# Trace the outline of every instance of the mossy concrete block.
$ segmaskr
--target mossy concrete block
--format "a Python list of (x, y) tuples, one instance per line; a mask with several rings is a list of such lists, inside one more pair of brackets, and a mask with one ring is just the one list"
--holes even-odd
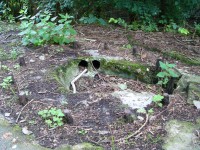
[(190, 83), (188, 89), (188, 96), (187, 101), (189, 104), (193, 104), (194, 99), (196, 101), (200, 101), (200, 83)]
[(195, 130), (199, 129), (199, 126), (200, 124), (194, 124), (190, 122), (174, 120), (170, 120), (169, 123), (168, 121), (165, 128), (167, 132), (167, 138), (166, 136), (164, 140), (165, 142), (163, 146), (163, 149), (166, 150), (200, 150), (200, 146), (199, 144), (194, 142), (196, 140), (198, 140), (198, 138), (194, 133)]
[(187, 74), (183, 74), (179, 81), (178, 81), (176, 90), (181, 92), (185, 92), (187, 89), (190, 83), (196, 83), (200, 84), (200, 76), (193, 75)]
[(187, 74), (183, 74), (180, 80), (178, 81), (176, 91), (181, 92), (186, 92), (187, 96), (187, 102), (192, 105), (194, 100), (199, 101), (200, 101), (200, 76), (193, 75)]

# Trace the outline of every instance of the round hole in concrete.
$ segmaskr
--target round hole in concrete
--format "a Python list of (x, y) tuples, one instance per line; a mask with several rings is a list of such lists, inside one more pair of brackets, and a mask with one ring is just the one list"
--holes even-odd
[(100, 62), (96, 60), (93, 60), (92, 63), (95, 69), (99, 69), (100, 67)]
[(88, 68), (88, 62), (84, 60), (81, 60), (78, 65), (80, 67)]

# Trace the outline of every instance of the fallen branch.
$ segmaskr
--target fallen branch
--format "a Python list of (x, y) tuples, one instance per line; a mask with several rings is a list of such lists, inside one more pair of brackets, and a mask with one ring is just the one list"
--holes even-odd
[(33, 99), (27, 103), (21, 110), (16, 120), (16, 124), (17, 123), (22, 112), (28, 104), (29, 104), (35, 99)]
[(85, 70), (79, 74), (75, 79), (71, 81), (71, 84), (73, 89), (73, 93), (76, 93), (76, 87), (74, 83), (75, 82), (85, 73), (87, 72), (87, 69), (83, 69)]
[(143, 125), (136, 131), (132, 134), (126, 137), (122, 138), (118, 140), (115, 141), (117, 142), (127, 140), (135, 136), (145, 127), (148, 122), (149, 118), (149, 116), (150, 115), (146, 114), (146, 119)]

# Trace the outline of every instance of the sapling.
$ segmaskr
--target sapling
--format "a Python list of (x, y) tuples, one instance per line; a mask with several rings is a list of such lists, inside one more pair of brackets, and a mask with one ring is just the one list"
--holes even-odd
[(166, 62), (167, 63), (164, 63), (160, 61), (159, 62), (160, 66), (162, 70), (157, 74), (157, 78), (158, 77), (162, 80), (159, 80), (157, 84), (166, 86), (166, 85), (171, 77), (173, 78), (177, 78), (178, 76), (173, 70), (173, 69), (175, 66), (175, 64), (170, 64)]

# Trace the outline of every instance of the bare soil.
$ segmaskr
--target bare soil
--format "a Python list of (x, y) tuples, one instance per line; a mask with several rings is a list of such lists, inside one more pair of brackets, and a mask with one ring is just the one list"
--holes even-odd
[[(151, 48), (156, 48), (162, 51), (169, 51), (173, 50), (192, 58), (199, 58), (199, 43), (200, 38), (196, 37), (193, 39), (188, 36), (181, 36), (176, 34), (159, 32), (151, 33), (145, 33), (141, 31), (129, 31), (127, 34), (123, 29), (115, 27), (103, 27), (95, 25), (88, 25), (84, 26), (79, 26), (75, 27), (78, 33), (76, 40), (79, 46), (69, 45), (60, 46), (56, 45), (48, 45), (41, 47), (33, 47), (35, 46), (23, 47), (19, 42), (21, 38), (17, 35), (17, 31), (2, 32), (0, 35), (0, 48), (8, 52), (17, 49), (21, 50), (27, 66), (20, 67), (20, 70), (14, 69), (14, 65), (18, 63), (18, 59), (1, 60), (1, 64), (9, 67), (10, 71), (0, 70), (0, 82), (8, 75), (13, 75), (14, 81), (12, 87), (16, 92), (15, 96), (10, 90), (0, 89), (0, 113), (11, 113), (8, 118), (12, 124), (16, 123), (23, 127), (27, 126), (28, 130), (32, 131), (36, 138), (43, 147), (55, 148), (62, 144), (68, 144), (72, 145), (83, 142), (89, 142), (103, 147), (107, 150), (111, 149), (130, 150), (161, 150), (164, 142), (162, 138), (166, 135), (165, 124), (168, 120), (173, 119), (183, 120), (195, 122), (200, 113), (195, 107), (186, 103), (186, 96), (174, 93), (169, 105), (161, 108), (153, 104), (148, 108), (154, 108), (154, 112), (153, 116), (158, 116), (153, 120), (146, 117), (152, 117), (140, 113), (143, 120), (136, 119), (132, 122), (128, 123), (124, 120), (125, 108), (118, 99), (112, 97), (110, 93), (120, 89), (116, 85), (119, 83), (126, 83), (128, 88), (138, 92), (143, 91), (150, 91), (157, 94), (159, 87), (156, 85), (147, 85), (138, 81), (100, 74), (99, 79), (89, 80), (85, 78), (80, 79), (76, 85), (78, 93), (64, 93), (60, 92), (58, 83), (50, 77), (51, 71), (60, 65), (65, 64), (71, 59), (83, 56), (90, 56), (83, 50), (99, 50), (100, 55), (115, 56), (121, 57), (132, 62), (138, 62), (144, 64), (155, 65), (157, 59), (163, 57), (161, 53), (148, 50)], [(38, 114), (39, 110), (54, 107), (70, 110), (73, 120), (73, 124), (69, 124), (65, 123), (64, 126), (50, 129)], [(170, 58), (166, 58), (168, 62), (176, 64), (178, 69), (182, 69), (192, 74), (200, 75), (200, 66), (192, 66)], [(29, 95), (27, 97), (29, 102), (23, 107), (19, 102), (18, 91), (28, 91)], [(127, 39), (127, 35), (131, 36), (131, 40), (135, 45), (135, 50), (133, 55), (133, 49), (122, 48), (131, 41)], [(136, 132), (138, 133), (128, 139), (124, 140), (127, 136)], [(40, 56), (45, 56), (44, 60), (40, 60)], [(63, 100), (67, 100), (67, 104), (63, 104)], [(80, 131), (87, 131), (81, 135)], [(143, 129), (139, 130), (143, 125)], [(134, 114), (136, 112), (131, 110)]]

